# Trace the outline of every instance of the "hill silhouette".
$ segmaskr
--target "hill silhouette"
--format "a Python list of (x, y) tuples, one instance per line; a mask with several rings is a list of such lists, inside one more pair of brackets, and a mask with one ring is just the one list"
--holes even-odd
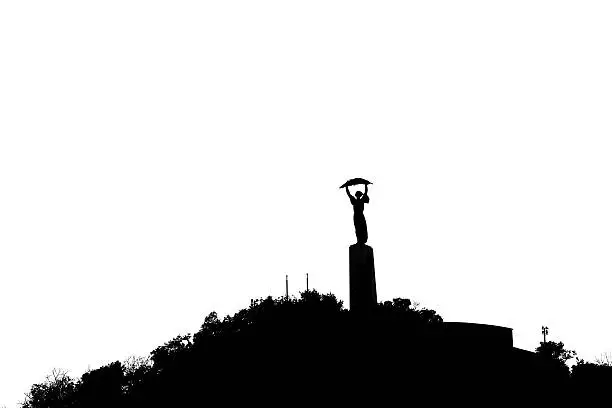
[(251, 306), (221, 320), (214, 311), (207, 316), (197, 333), (177, 336), (151, 352), (148, 358), (132, 358), (122, 363), (117, 361), (84, 374), (78, 381), (55, 369), (44, 383), (33, 385), (22, 406), (26, 408), (208, 406), (219, 403), (232, 405), (350, 405), (375, 404), (379, 406), (424, 402), (435, 406), (448, 403), (467, 402), (492, 406), (519, 403), (582, 401), (601, 394), (611, 379), (612, 366), (579, 361), (571, 373), (565, 363), (574, 353), (564, 349), (563, 343), (546, 342), (534, 353), (512, 347), (511, 330), (494, 326), (447, 323), (433, 310), (417, 307), (409, 300), (400, 298), (379, 303), (370, 316), (356, 315), (343, 308), (343, 304), (333, 295), (323, 295), (315, 291), (306, 291), (298, 298), (268, 298), (252, 301)]

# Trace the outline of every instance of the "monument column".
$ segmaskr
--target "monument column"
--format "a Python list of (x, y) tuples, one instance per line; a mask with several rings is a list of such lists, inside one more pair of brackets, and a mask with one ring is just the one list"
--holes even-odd
[(368, 314), (373, 310), (377, 303), (377, 297), (373, 251), (372, 247), (362, 243), (358, 243), (350, 246), (349, 251), (349, 258), (350, 310), (358, 314)]

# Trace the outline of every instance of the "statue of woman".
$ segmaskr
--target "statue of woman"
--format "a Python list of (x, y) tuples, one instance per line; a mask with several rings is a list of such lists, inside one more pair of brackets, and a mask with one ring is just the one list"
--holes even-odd
[(365, 184), (365, 193), (361, 193), (361, 191), (357, 191), (354, 198), (350, 192), (348, 186), (344, 187), (353, 207), (354, 213), (353, 217), (354, 221), (355, 230), (358, 244), (364, 244), (368, 241), (368, 236), (366, 220), (363, 212), (365, 203), (369, 203), (368, 190), (368, 186), (369, 185)]

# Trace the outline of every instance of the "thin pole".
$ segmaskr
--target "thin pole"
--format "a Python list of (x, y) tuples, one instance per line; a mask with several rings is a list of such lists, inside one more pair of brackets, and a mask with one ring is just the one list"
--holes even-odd
[(309, 289), (309, 284), (308, 277), (308, 273), (306, 273), (306, 290), (308, 293)]
[(288, 275), (286, 275), (286, 300), (288, 300)]

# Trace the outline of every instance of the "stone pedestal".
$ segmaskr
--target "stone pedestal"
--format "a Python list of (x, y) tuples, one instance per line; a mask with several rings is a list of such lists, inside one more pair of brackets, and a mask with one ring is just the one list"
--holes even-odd
[(369, 314), (373, 309), (377, 303), (377, 297), (375, 275), (373, 248), (364, 244), (355, 244), (350, 246), (349, 252), (350, 286), (350, 311), (360, 314)]

